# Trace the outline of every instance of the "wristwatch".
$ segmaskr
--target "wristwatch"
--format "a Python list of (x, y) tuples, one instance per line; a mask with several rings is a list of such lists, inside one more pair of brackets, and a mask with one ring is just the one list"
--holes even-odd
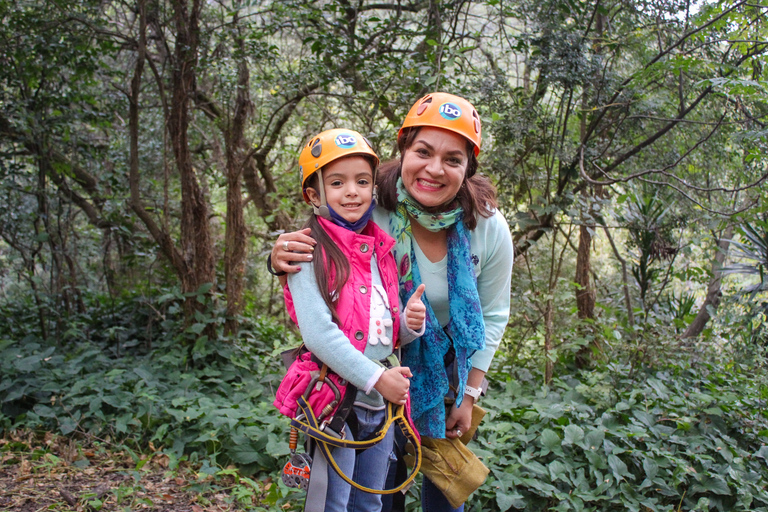
[(468, 385), (465, 385), (464, 395), (468, 395), (473, 398), (476, 403), (482, 393), (482, 389), (478, 387), (479, 388), (475, 388)]

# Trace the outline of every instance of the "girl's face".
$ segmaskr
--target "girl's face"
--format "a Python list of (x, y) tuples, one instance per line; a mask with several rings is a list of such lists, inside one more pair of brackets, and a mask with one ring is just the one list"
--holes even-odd
[(411, 146), (405, 150), (402, 163), (402, 179), (405, 188), (414, 199), (424, 206), (430, 208), (442, 206), (454, 200), (463, 182), (469, 161), (466, 150), (467, 144), (465, 138), (453, 132), (433, 127), (423, 127), (419, 131)]
[[(370, 162), (365, 157), (353, 155), (335, 160), (322, 168), (322, 175), (327, 205), (347, 221), (353, 223), (360, 219), (367, 211), (372, 201), (373, 185), (373, 175)], [(314, 205), (320, 205), (320, 196), (313, 188), (308, 187), (307, 194)]]

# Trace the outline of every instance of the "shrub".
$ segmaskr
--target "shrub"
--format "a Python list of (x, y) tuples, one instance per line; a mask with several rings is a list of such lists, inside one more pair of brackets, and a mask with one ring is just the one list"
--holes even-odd
[(688, 366), (679, 364), (665, 368), (633, 369), (613, 363), (595, 370), (564, 375), (554, 381), (551, 388), (539, 388), (523, 369), (520, 379), (509, 379), (489, 394), (482, 404), (489, 412), (474, 450), (491, 469), (491, 476), (475, 496), (472, 510), (598, 510), (602, 511), (741, 510), (768, 510), (768, 417), (765, 412), (768, 395), (768, 380), (763, 372), (726, 362)]
[[(47, 344), (34, 335), (0, 338), (0, 429), (25, 428), (58, 431), (66, 435), (94, 435), (142, 448), (151, 444), (174, 457), (210, 458), (221, 466), (236, 462), (245, 473), (278, 470), (280, 456), (287, 454), (287, 421), (276, 412), (271, 403), (282, 372), (279, 352), (295, 339), (284, 328), (268, 320), (245, 320), (236, 340), (207, 340), (200, 336), (200, 326), (211, 322), (222, 323), (213, 310), (210, 315), (200, 315), (197, 323), (184, 328), (177, 305), (171, 304), (151, 345), (146, 338), (146, 324), (132, 323), (130, 315), (96, 313), (93, 309), (86, 324), (81, 317), (70, 319), (65, 339), (57, 345)], [(121, 310), (134, 310), (133, 320), (144, 319), (145, 311), (130, 306), (132, 299)], [(95, 316), (99, 316), (100, 329), (93, 329)], [(172, 295), (164, 299), (173, 303), (176, 298)]]

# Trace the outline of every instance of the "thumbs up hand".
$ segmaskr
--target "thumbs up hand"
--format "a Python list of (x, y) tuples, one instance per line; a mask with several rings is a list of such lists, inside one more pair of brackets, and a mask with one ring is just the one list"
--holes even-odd
[(406, 320), (406, 326), (411, 330), (415, 332), (420, 332), (424, 324), (426, 316), (426, 307), (422, 301), (421, 298), (425, 290), (425, 285), (421, 284), (409, 299), (405, 310)]

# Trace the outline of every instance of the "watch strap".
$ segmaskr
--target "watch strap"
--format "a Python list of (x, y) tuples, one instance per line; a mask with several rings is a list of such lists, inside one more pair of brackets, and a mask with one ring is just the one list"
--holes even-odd
[(482, 392), (482, 388), (475, 388), (468, 385), (465, 385), (464, 394), (470, 396), (476, 401), (478, 400)]

